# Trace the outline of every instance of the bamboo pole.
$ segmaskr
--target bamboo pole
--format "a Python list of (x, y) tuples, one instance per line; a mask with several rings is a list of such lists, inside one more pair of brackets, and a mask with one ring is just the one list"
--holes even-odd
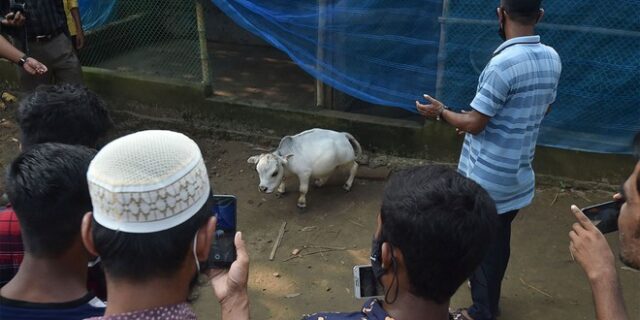
[(197, 27), (200, 55), (201, 68), (202, 74), (202, 84), (205, 97), (206, 96), (210, 96), (213, 94), (212, 89), (212, 79), (210, 71), (209, 57), (208, 52), (207, 45), (206, 28), (204, 14), (204, 9), (202, 4), (199, 0), (195, 0)]
[(449, 0), (444, 0), (443, 3), (442, 16), (439, 20), (441, 27), (438, 52), (437, 59), (438, 59), (437, 64), (436, 88), (435, 97), (438, 99), (442, 99), (442, 95), (444, 78), (444, 74), (446, 71), (446, 45), (447, 25), (446, 25), (449, 14)]
[[(317, 37), (316, 64), (316, 72), (321, 73), (322, 71), (322, 62), (324, 62), (324, 55), (325, 33), (327, 15), (326, 10), (327, 4), (326, 0), (318, 0), (318, 26)], [(325, 107), (325, 96), (324, 83), (316, 76), (316, 90), (315, 94), (316, 98), (316, 107)]]

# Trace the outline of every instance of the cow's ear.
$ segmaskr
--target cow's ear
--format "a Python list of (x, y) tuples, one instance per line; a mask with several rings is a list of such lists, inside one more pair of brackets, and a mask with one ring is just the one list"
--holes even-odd
[(259, 160), (262, 156), (263, 155), (255, 155), (257, 156), (253, 156), (249, 158), (248, 157), (247, 163), (252, 164), (257, 164)]
[(285, 155), (285, 156), (281, 158), (283, 163), (284, 164), (288, 164), (289, 159), (293, 157), (295, 155), (293, 154), (289, 154)]

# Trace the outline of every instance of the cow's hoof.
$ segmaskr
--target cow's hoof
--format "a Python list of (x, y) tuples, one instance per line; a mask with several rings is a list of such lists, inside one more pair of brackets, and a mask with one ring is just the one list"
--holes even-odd
[(343, 189), (347, 192), (349, 192), (350, 191), (352, 186), (348, 184), (344, 184), (343, 187)]
[(307, 205), (305, 204), (307, 203), (298, 203), (297, 206), (300, 211), (301, 211), (305, 210)]

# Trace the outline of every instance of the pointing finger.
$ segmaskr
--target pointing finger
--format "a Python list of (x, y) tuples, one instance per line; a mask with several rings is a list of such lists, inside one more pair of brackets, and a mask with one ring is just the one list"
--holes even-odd
[(591, 229), (595, 228), (594, 224), (590, 221), (588, 217), (575, 205), (571, 205), (571, 210), (576, 218), (580, 225), (586, 229)]

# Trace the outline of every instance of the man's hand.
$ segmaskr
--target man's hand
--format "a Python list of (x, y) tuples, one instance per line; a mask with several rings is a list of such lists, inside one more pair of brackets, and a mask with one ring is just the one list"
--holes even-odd
[(74, 46), (75, 44), (76, 49), (78, 50), (82, 49), (85, 45), (85, 38), (84, 33), (82, 29), (78, 29), (75, 40), (76, 40)]
[(11, 27), (20, 27), (24, 25), (26, 19), (24, 15), (20, 12), (15, 13), (11, 12), (4, 16), (6, 17), (0, 21), (4, 26)]
[(244, 241), (243, 241), (241, 232), (237, 232), (234, 240), (237, 258), (233, 263), (229, 270), (213, 269), (209, 270), (208, 273), (214, 292), (220, 303), (222, 311), (222, 319), (236, 319), (241, 320), (249, 318), (249, 302), (247, 284), (248, 286), (249, 258)]
[(26, 61), (23, 66), (24, 70), (28, 73), (32, 75), (41, 75), (45, 74), (48, 70), (46, 66), (35, 59), (31, 58), (27, 58)]
[(612, 251), (603, 235), (597, 228), (584, 214), (577, 206), (573, 205), (571, 209), (578, 222), (573, 225), (573, 229), (569, 234), (570, 240), (570, 252), (574, 258), (580, 265), (590, 281), (602, 280), (603, 277), (616, 279), (615, 262), (615, 258)]
[(430, 119), (435, 119), (441, 116), (445, 108), (444, 104), (428, 95), (424, 95), (424, 98), (431, 104), (422, 104), (418, 101), (416, 101), (416, 107), (419, 113), (423, 116)]

